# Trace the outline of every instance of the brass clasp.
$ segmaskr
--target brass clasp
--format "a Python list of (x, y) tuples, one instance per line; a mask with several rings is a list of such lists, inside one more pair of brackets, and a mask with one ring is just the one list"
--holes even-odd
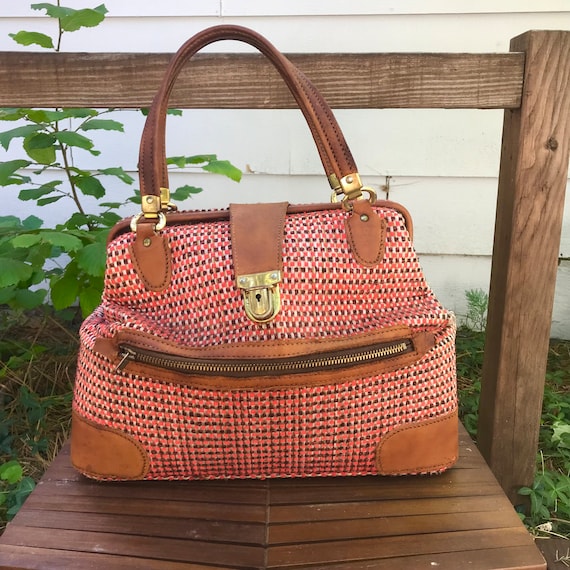
[(264, 323), (273, 319), (279, 311), (281, 306), (279, 288), (278, 284), (281, 280), (281, 273), (278, 269), (272, 271), (246, 275), (241, 275), (237, 277), (237, 283), (238, 287), (241, 291), (244, 302), (244, 306), (247, 316), (253, 321), (259, 323)]
[(363, 198), (363, 192), (368, 193), (368, 200), (373, 204), (377, 199), (375, 191), (369, 187), (363, 186), (361, 179), (358, 173), (352, 173), (340, 179), (334, 173), (328, 176), (330, 185), (332, 189), (331, 202), (335, 203), (340, 201), (344, 209), (348, 211), (352, 211), (352, 201)]

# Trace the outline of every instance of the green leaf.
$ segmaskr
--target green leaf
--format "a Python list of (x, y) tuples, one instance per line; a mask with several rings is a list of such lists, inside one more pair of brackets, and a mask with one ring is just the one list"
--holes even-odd
[(75, 10), (71, 8), (62, 7), (49, 3), (36, 3), (29, 6), (34, 10), (45, 10), (47, 16), (54, 18), (60, 18), (71, 15)]
[(89, 275), (97, 277), (104, 275), (106, 263), (106, 244), (103, 242), (96, 242), (86, 246), (78, 252), (77, 257), (76, 257), (78, 266), (82, 269)]
[(7, 287), (26, 281), (32, 276), (33, 268), (28, 264), (22, 261), (8, 258), (0, 258), (0, 265), (3, 269), (0, 273), (0, 288)]
[(124, 132), (124, 126), (121, 122), (113, 120), (107, 119), (90, 119), (81, 125), (80, 129), (84, 131), (93, 130), (110, 130), (115, 131)]
[(0, 133), (0, 145), (6, 150), (8, 150), (11, 141), (15, 138), (23, 137), (27, 137), (32, 134), (38, 131), (38, 129), (43, 128), (39, 125), (25, 125)]
[(43, 224), (43, 220), (33, 215), (31, 215), (22, 221), (22, 227), (27, 230), (35, 230), (40, 228)]
[(240, 181), (242, 176), (242, 172), (228, 161), (226, 160), (214, 160), (203, 166), (202, 165), (202, 169), (209, 172), (223, 175), (227, 177), (236, 182)]
[(47, 230), (40, 233), (43, 242), (56, 247), (60, 247), (67, 252), (77, 251), (83, 247), (83, 242), (77, 237), (66, 232), (48, 231)]
[(115, 224), (121, 220), (121, 216), (113, 212), (104, 212), (100, 214), (100, 218), (104, 225), (108, 227), (112, 227)]
[(57, 311), (71, 306), (76, 300), (79, 294), (80, 289), (80, 285), (77, 279), (77, 274), (73, 271), (67, 271), (61, 278), (51, 283), (50, 291), (52, 304)]
[(88, 138), (75, 132), (65, 130), (54, 133), (54, 136), (59, 142), (68, 146), (81, 148), (87, 150), (91, 150), (93, 147), (93, 142)]
[(105, 189), (101, 183), (96, 177), (90, 176), (78, 176), (72, 178), (76, 186), (81, 190), (83, 194), (95, 197), (96, 198), (102, 198), (106, 193)]
[(54, 203), (58, 201), (64, 197), (63, 195), (58, 195), (60, 196), (56, 196), (38, 199), (36, 203), (37, 203), (38, 206), (43, 206)]
[(28, 156), (40, 164), (43, 164), (47, 165), (55, 162), (56, 154), (56, 150), (54, 145), (55, 141), (54, 135), (40, 132), (31, 135), (25, 138), (23, 143), (23, 147)]
[(134, 178), (129, 175), (122, 167), (112, 167), (110, 168), (102, 169), (98, 171), (102, 174), (116, 177), (127, 184), (131, 184), (134, 182)]
[(4, 480), (11, 484), (14, 484), (21, 480), (23, 475), (23, 470), (21, 466), (18, 461), (12, 460), (0, 465), (0, 479)]
[(30, 109), (20, 108), (0, 108), (0, 120), (9, 121), (15, 121), (20, 119), (26, 115), (26, 113)]
[(98, 110), (82, 108), (82, 109), (69, 108), (69, 109), (54, 110), (36, 109), (28, 110), (25, 115), (30, 121), (37, 123), (53, 123), (68, 118), (83, 118), (98, 115)]
[(14, 160), (2, 162), (0, 164), (0, 186), (5, 186), (11, 184), (19, 184), (29, 182), (29, 177), (23, 176), (15, 173), (18, 169), (24, 168), (30, 165), (30, 161), (20, 159), (18, 160)]
[(199, 165), (213, 161), (217, 160), (217, 155), (195, 155), (193, 156), (182, 156), (168, 157), (166, 161), (168, 164), (172, 164), (177, 166), (181, 168), (189, 164), (195, 165)]
[(45, 298), (48, 292), (44, 289), (34, 290), (34, 291), (27, 289), (19, 289), (14, 293), (14, 298), (19, 308), (28, 309), (32, 309), (40, 306), (44, 304)]
[(92, 215), (83, 214), (79, 212), (74, 212), (67, 221), (65, 225), (68, 229), (76, 229), (87, 224), (92, 221)]
[(14, 237), (11, 241), (12, 246), (16, 248), (29, 248), (42, 241), (42, 236), (38, 233), (33, 234), (21, 234)]
[(93, 9), (85, 9), (77, 10), (66, 16), (60, 18), (61, 29), (68, 32), (78, 31), (77, 30), (83, 27), (94, 27), (100, 24), (104, 19), (107, 10), (103, 4)]
[(62, 181), (52, 181), (41, 186), (37, 188), (28, 189), (24, 189), (20, 191), (18, 196), (20, 200), (25, 201), (32, 200), (36, 200), (55, 191), (57, 185), (61, 185)]
[[(182, 116), (183, 114), (182, 110), (176, 109), (168, 109), (167, 111), (167, 115), (178, 116)], [(148, 116), (149, 112), (149, 108), (141, 108), (140, 110), (143, 115), (144, 116)]]
[(552, 442), (557, 444), (557, 446), (562, 447), (570, 447), (566, 442), (569, 440), (565, 436), (570, 434), (570, 425), (562, 422), (558, 421), (553, 424), (553, 433)]
[(93, 287), (89, 287), (81, 289), (79, 296), (80, 305), (83, 317), (87, 317), (97, 308), (101, 301), (101, 289)]
[(14, 248), (29, 248), (39, 243), (43, 243), (62, 248), (67, 252), (77, 251), (83, 247), (83, 242), (75, 236), (67, 232), (61, 232), (50, 230), (47, 230), (32, 234), (21, 234), (15, 237), (11, 241)]
[(196, 187), (185, 185), (176, 189), (171, 195), (171, 199), (177, 201), (183, 201), (187, 199), (191, 195), (201, 193), (204, 189)]
[(167, 160), (167, 165), (174, 165), (179, 168), (184, 168), (186, 165), (186, 157), (182, 156), (178, 156), (174, 157), (168, 157)]
[(0, 228), (7, 228), (11, 229), (16, 228), (20, 229), (23, 226), (21, 221), (18, 217), (11, 215), (6, 216), (0, 216)]
[(49, 49), (54, 49), (53, 39), (45, 34), (37, 32), (31, 32), (22, 30), (14, 34), (8, 34), (11, 38), (19, 44), (25, 46), (34, 45), (38, 45), (41, 47)]

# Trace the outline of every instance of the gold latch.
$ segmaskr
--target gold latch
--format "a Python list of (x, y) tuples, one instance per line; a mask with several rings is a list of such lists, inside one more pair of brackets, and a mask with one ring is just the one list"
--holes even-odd
[(373, 204), (377, 199), (375, 191), (372, 188), (363, 186), (359, 174), (355, 172), (347, 175), (340, 179), (335, 173), (328, 175), (329, 183), (332, 189), (331, 202), (335, 203), (340, 201), (344, 209), (350, 211), (352, 210), (352, 200), (363, 199), (363, 192), (368, 193), (368, 200)]
[(264, 323), (273, 319), (279, 311), (281, 306), (279, 288), (278, 284), (281, 280), (281, 273), (278, 269), (272, 271), (246, 275), (241, 275), (237, 277), (237, 285), (241, 291), (247, 316), (253, 321), (259, 323)]

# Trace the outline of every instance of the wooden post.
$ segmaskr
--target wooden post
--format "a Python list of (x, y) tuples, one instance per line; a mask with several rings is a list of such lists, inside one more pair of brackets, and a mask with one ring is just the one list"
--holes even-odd
[(510, 51), (526, 52), (521, 108), (505, 111), (487, 330), (480, 409), (478, 443), (480, 449), (511, 501), (521, 503), (518, 488), (532, 483), (534, 475), (559, 249), (565, 190), (567, 181), (570, 137), (570, 31), (541, 31), (526, 33), (511, 40)]

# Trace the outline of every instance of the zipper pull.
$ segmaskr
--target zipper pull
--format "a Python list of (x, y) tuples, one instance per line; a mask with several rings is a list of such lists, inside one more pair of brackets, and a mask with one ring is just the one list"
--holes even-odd
[(129, 361), (134, 361), (136, 353), (131, 349), (127, 347), (122, 347), (119, 355), (121, 358), (115, 369), (115, 372), (119, 372), (123, 370)]

